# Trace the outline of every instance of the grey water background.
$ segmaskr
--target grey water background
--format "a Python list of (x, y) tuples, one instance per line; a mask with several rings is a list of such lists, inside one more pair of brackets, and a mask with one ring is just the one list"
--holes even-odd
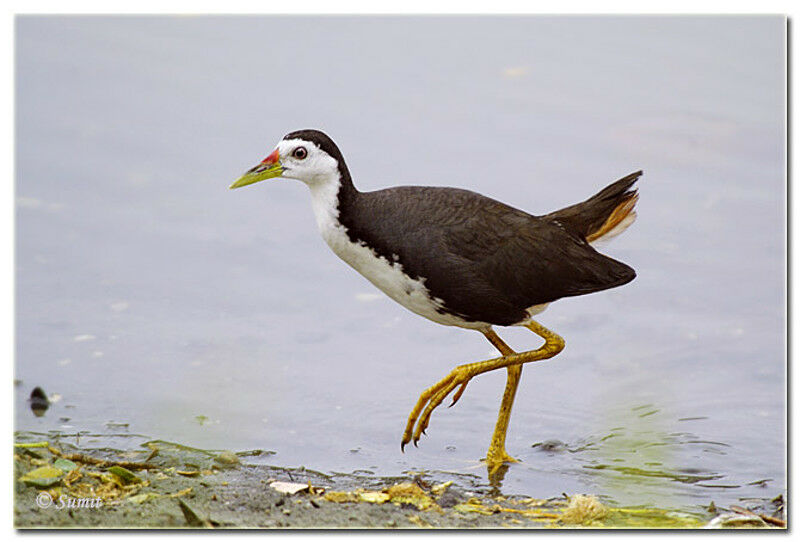
[[(358, 187), (367, 190), (398, 184), (464, 186), (539, 215), (586, 198), (613, 180), (642, 167), (638, 221), (603, 250), (637, 269), (638, 279), (623, 288), (555, 303), (538, 319), (568, 341), (557, 359), (524, 367), (506, 447), (523, 462), (510, 466), (501, 490), (542, 497), (586, 491), (625, 505), (649, 504), (688, 509), (780, 494), (786, 486), (784, 19), (780, 17), (69, 17), (18, 17), (16, 24), (16, 429), (84, 435), (83, 444), (125, 446), (127, 433), (211, 448), (274, 450), (269, 463), (334, 472), (370, 471), (380, 475), (427, 469), (465, 473), (485, 480), (484, 457), (506, 379), (503, 372), (475, 378), (456, 407), (438, 409), (419, 447), (400, 452), (401, 429), (420, 392), (459, 364), (496, 356), (479, 333), (432, 324), (393, 303), (333, 255), (318, 235), (305, 186), (285, 179), (228, 192), (230, 182), (269, 153), (285, 133), (303, 127), (323, 128), (339, 143)], [(34, 385), (60, 397), (44, 417), (34, 418), (25, 401)], [(525, 329), (498, 330), (516, 350), (535, 348), (539, 341)]]

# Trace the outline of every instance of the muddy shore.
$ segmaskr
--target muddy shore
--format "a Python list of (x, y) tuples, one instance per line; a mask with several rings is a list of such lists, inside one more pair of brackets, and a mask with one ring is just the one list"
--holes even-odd
[(438, 472), (410, 473), (398, 477), (346, 474), (328, 474), (303, 468), (291, 469), (262, 464), (266, 452), (256, 450), (236, 453), (202, 450), (163, 441), (148, 441), (141, 450), (81, 449), (73, 445), (46, 441), (17, 441), (15, 448), (15, 527), (20, 528), (198, 528), (345, 529), (383, 528), (514, 529), (564, 528), (779, 528), (785, 525), (783, 497), (741, 508), (712, 506), (703, 514), (641, 508), (616, 508), (591, 496), (571, 495), (540, 497), (499, 495), (464, 474)]

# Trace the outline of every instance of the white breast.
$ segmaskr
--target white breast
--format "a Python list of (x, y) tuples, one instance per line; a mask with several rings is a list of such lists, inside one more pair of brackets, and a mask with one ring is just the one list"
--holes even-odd
[(468, 322), (456, 316), (436, 311), (443, 306), (442, 300), (431, 296), (424, 283), (424, 277), (414, 279), (405, 274), (402, 266), (399, 262), (389, 261), (364, 244), (352, 242), (348, 236), (346, 229), (338, 220), (337, 195), (339, 186), (326, 185), (310, 186), (312, 197), (312, 205), (320, 233), (333, 252), (396, 302), (415, 313), (440, 324), (475, 329), (487, 328), (487, 324), (478, 322)]

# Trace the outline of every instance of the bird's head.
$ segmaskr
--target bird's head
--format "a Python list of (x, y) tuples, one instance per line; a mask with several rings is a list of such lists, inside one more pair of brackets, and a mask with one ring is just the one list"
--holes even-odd
[(349, 175), (338, 147), (328, 136), (318, 130), (301, 130), (286, 135), (272, 152), (261, 162), (247, 171), (228, 188), (234, 189), (268, 179), (281, 177), (299, 180), (310, 186), (336, 182), (344, 175)]

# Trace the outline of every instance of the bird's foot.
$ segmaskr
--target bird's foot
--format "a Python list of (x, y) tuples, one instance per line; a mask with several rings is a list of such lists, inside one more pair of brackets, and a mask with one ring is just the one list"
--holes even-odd
[(431, 414), (457, 386), (461, 386), (454, 396), (451, 406), (460, 398), (468, 382), (475, 374), (473, 364), (458, 366), (446, 377), (423, 392), (409, 416), (401, 443), (401, 451), (412, 439), (415, 446), (428, 426)]
[(488, 450), (486, 459), (485, 460), (490, 475), (492, 475), (498, 471), (504, 465), (508, 463), (517, 463), (519, 461), (508, 454), (502, 445), (501, 447), (492, 447)]

